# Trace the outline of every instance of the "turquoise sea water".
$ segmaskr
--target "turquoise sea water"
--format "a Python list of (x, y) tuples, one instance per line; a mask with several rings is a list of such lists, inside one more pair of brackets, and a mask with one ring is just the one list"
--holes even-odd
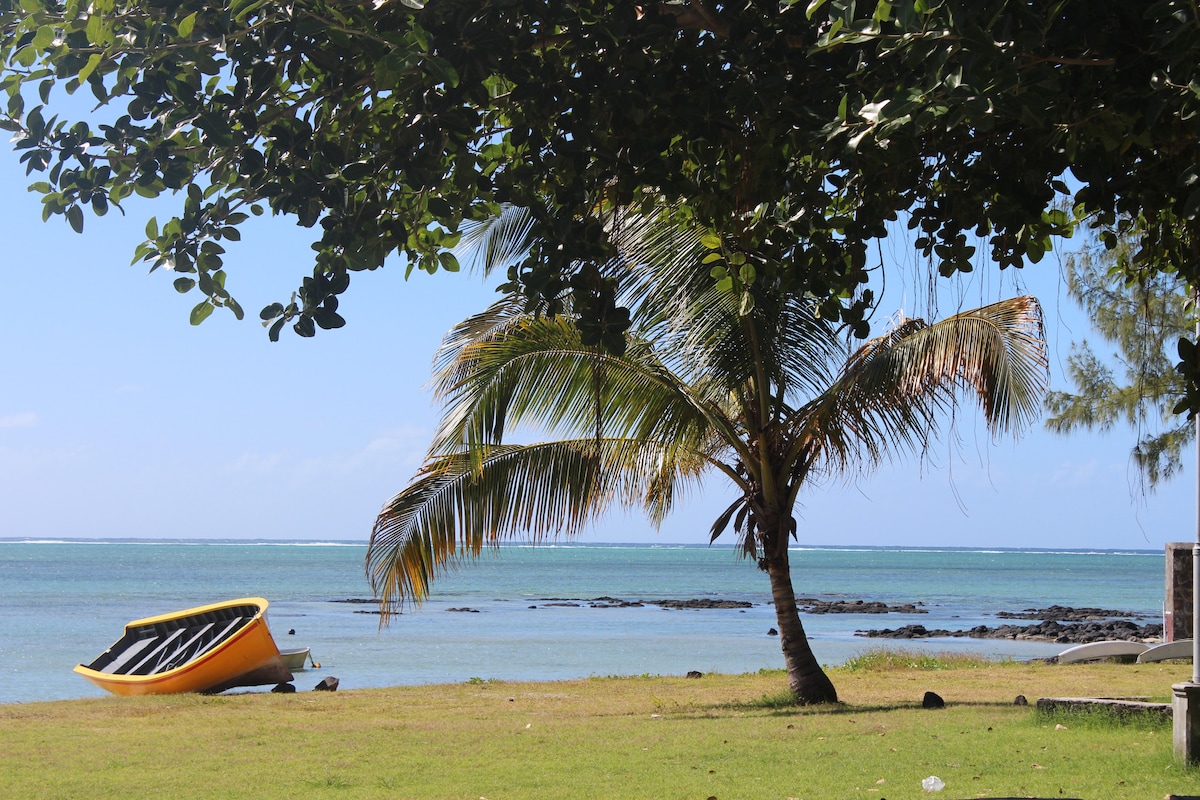
[[(766, 576), (728, 549), (684, 546), (594, 545), (502, 548), (436, 583), (430, 600), (381, 629), (370, 605), (333, 602), (371, 596), (363, 571), (364, 545), (351, 543), (141, 542), (50, 542), (0, 541), (0, 704), (103, 695), (71, 670), (75, 664), (90, 661), (116, 640), (129, 620), (235, 597), (264, 596), (270, 601), (269, 621), (280, 647), (309, 645), (321, 668), (297, 675), (297, 688), (306, 690), (327, 674), (337, 676), (343, 688), (464, 681), (473, 677), (509, 680), (562, 679), (599, 675), (682, 674), (690, 670), (737, 673), (783, 666), (777, 638), (766, 634), (775, 623)], [(1152, 622), (1161, 619), (1165, 563), (1161, 552), (1090, 552), (806, 548), (793, 551), (793, 577), (798, 597), (924, 603), (927, 615), (804, 615), (803, 620), (819, 660), (834, 665), (883, 642), (854, 636), (855, 630), (917, 624), (950, 630), (1001, 624), (995, 613), (1050, 605), (1091, 606), (1137, 612)], [(713, 598), (751, 601), (747, 610), (679, 610), (548, 605), (547, 600), (585, 600), (603, 596), (632, 600)], [(955, 638), (903, 643), (932, 651), (963, 650), (1019, 659), (1054, 654), (1063, 648), (1058, 644)], [(479, 613), (448, 613), (465, 606)]]

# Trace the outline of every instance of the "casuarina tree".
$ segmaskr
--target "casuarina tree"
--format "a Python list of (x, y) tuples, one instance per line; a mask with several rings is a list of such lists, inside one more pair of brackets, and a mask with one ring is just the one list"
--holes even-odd
[[(1050, 392), (1046, 397), (1047, 428), (1063, 435), (1082, 429), (1108, 430), (1119, 424), (1135, 428), (1138, 439), (1130, 454), (1145, 487), (1152, 489), (1182, 469), (1184, 448), (1194, 439), (1195, 426), (1175, 411), (1187, 391), (1185, 377), (1176, 370), (1178, 344), (1196, 329), (1196, 306), (1183, 281), (1170, 270), (1146, 270), (1133, 262), (1143, 234), (1137, 218), (1125, 218), (1117, 228), (1092, 232), (1081, 249), (1065, 258), (1066, 287), (1071, 298), (1085, 311), (1095, 332), (1115, 353), (1095, 350), (1086, 339), (1072, 343), (1066, 373), (1071, 390)], [(1184, 352), (1191, 352), (1185, 342)]]

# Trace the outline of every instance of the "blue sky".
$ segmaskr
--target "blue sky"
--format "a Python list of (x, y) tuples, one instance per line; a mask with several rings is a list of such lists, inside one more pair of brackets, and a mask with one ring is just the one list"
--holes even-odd
[[(374, 273), (355, 275), (341, 306), (348, 327), (304, 341), (288, 332), (274, 345), (256, 320), (259, 307), (286, 297), (311, 268), (308, 233), (285, 220), (257, 221), (227, 253), (228, 286), (248, 312), (243, 323), (220, 311), (197, 328), (186, 317), (199, 296), (175, 294), (170, 273), (146, 274), (145, 266), (128, 264), (149, 215), (170, 216), (174, 203), (130, 202), (127, 217), (87, 218), (84, 235), (75, 235), (60, 217), (42, 224), (39, 203), (12, 153), (0, 154), (3, 311), (0, 315), (0, 537), (259, 538), (365, 540), (380, 505), (412, 476), (438, 416), (426, 388), (432, 355), (445, 329), (495, 297), (476, 277), (415, 273), (405, 282), (400, 261)], [(1148, 497), (1139, 496), (1128, 456), (1134, 438), (1130, 431), (1058, 437), (1036, 428), (1019, 441), (993, 442), (969, 412), (959, 418), (953, 443), (935, 444), (927, 458), (887, 467), (855, 485), (824, 485), (802, 497), (801, 544), (1160, 549), (1164, 542), (1195, 539), (1195, 469)], [(1025, 291), (1036, 293), (1045, 306), (1055, 387), (1063, 387), (1062, 371), (1071, 342), (1090, 335), (1086, 321), (1065, 296), (1054, 257), (1018, 273), (981, 267), (972, 283), (939, 293), (941, 314)], [(717, 481), (689, 498), (658, 534), (637, 514), (617, 514), (588, 535), (586, 541), (705, 542), (711, 520), (729, 500)], [(927, 289), (910, 253), (887, 248), (879, 255), (888, 266), (887, 315), (900, 306), (910, 315), (928, 314)]]

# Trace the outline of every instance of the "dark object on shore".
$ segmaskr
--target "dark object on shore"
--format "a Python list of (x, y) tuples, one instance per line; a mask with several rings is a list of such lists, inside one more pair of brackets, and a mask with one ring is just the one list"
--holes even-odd
[(922, 604), (906, 604), (891, 606), (879, 601), (850, 600), (844, 601), (825, 601), (813, 598), (804, 598), (796, 600), (802, 612), (812, 614), (876, 614), (899, 613), (922, 614), (928, 613), (927, 609), (918, 607)]
[(940, 709), (945, 707), (945, 702), (941, 696), (931, 691), (926, 691), (923, 697), (922, 704), (922, 708), (927, 709)]
[(314, 688), (314, 691), (336, 691), (339, 685), (339, 679), (332, 676), (327, 676), (320, 681)]
[(692, 670), (686, 674), (686, 678), (693, 679), (699, 679), (703, 677), (703, 673), (699, 671)]
[(291, 683), (284, 682), (278, 684), (271, 689), (271, 693), (295, 693), (297, 688)]
[(1013, 702), (1013, 705), (1018, 706), (1027, 706), (1028, 704), (1027, 698), (1023, 695), (1017, 695)]
[(778, 630), (772, 627), (768, 630), (767, 635), (770, 636), (778, 636)]
[(445, 609), (449, 612), (470, 613), (480, 613), (477, 609), (473, 609), (468, 607), (459, 607), (457, 608), (451, 608)]
[(1070, 624), (1063, 624), (1053, 620), (1033, 625), (1004, 625), (993, 628), (981, 625), (967, 630), (926, 629), (923, 625), (910, 625), (895, 629), (856, 631), (854, 635), (875, 638), (908, 639), (939, 637), (966, 637), (970, 638), (1050, 641), (1067, 644), (1082, 644), (1100, 641), (1120, 640), (1135, 641), (1159, 638), (1162, 634), (1162, 624), (1150, 624), (1143, 626), (1124, 620)]
[(371, 598), (348, 598), (344, 599), (333, 599), (328, 602), (336, 603), (359, 604), (377, 604), (381, 601)]

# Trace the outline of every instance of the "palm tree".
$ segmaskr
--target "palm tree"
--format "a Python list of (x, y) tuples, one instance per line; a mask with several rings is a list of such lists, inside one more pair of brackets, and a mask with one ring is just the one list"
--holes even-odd
[[(762, 281), (715, 288), (709, 268), (687, 269), (720, 253), (728, 264), (745, 263), (698, 234), (646, 225), (601, 282), (612, 288), (617, 274), (632, 318), (623, 355), (585, 344), (568, 315), (531, 314), (516, 295), (507, 297), (450, 331), (435, 363), (434, 390), (446, 408), (425, 463), (411, 484), (388, 502), (375, 523), (367, 558), (367, 573), (386, 615), (426, 596), (434, 576), (504, 540), (523, 535), (534, 541), (575, 536), (612, 506), (640, 506), (656, 526), (666, 517), (680, 492), (714, 469), (736, 486), (739, 498), (715, 519), (711, 541), (732, 526), (742, 552), (769, 575), (791, 692), (798, 703), (836, 702), (837, 692), (811, 651), (799, 616), (790, 573), (788, 542), (798, 534), (795, 510), (800, 489), (828, 476), (853, 476), (897, 454), (925, 449), (962, 392), (973, 392), (992, 432), (1020, 429), (1037, 417), (1048, 374), (1040, 305), (1028, 296), (957, 314), (933, 325), (910, 318), (849, 354), (834, 325), (821, 317), (811, 296), (774, 291)], [(506, 436), (524, 423), (546, 437), (534, 443), (509, 443)], [(495, 251), (512, 253), (511, 245), (491, 243)]]

